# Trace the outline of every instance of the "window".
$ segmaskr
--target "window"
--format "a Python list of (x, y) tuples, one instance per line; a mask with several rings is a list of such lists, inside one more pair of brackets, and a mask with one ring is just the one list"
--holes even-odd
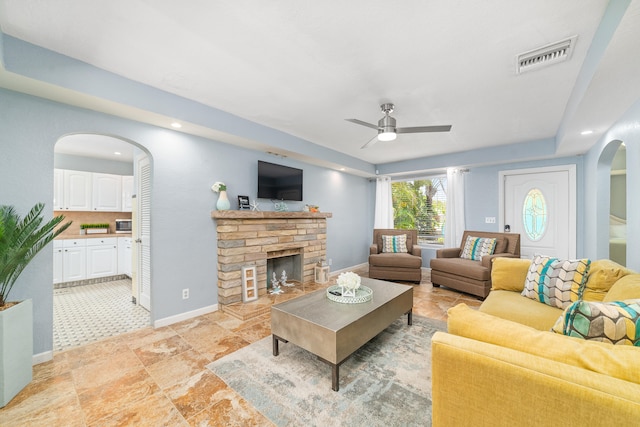
[(446, 212), (446, 175), (419, 179), (393, 182), (391, 185), (394, 216), (394, 229), (418, 229), (418, 244), (443, 244)]
[(533, 241), (538, 241), (543, 237), (547, 224), (547, 205), (544, 196), (540, 190), (536, 188), (530, 190), (524, 200), (522, 213), (524, 229), (529, 239)]

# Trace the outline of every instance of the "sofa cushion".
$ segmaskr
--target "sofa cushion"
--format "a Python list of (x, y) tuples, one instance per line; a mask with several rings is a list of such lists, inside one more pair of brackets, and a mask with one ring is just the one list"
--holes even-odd
[(373, 266), (380, 267), (414, 268), (420, 268), (422, 265), (422, 259), (423, 258), (406, 253), (382, 253), (378, 254), (373, 254), (369, 256), (369, 264)]
[(513, 258), (499, 257), (493, 259), (493, 263), (491, 273), (492, 290), (505, 290), (509, 291), (522, 292), (529, 268), (531, 264), (531, 260), (527, 259)]
[(581, 299), (588, 301), (602, 301), (607, 293), (614, 284), (623, 277), (632, 273), (632, 271), (613, 261), (605, 259), (591, 261), (588, 278), (584, 287)]
[(448, 332), (457, 335), (520, 351), (578, 367), (635, 383), (640, 385), (640, 371), (637, 367), (640, 356), (640, 349), (632, 346), (613, 346), (602, 342), (588, 341), (556, 334), (549, 331), (540, 331), (521, 324), (496, 317), (470, 308), (464, 304), (460, 304), (448, 310)]
[(466, 241), (460, 256), (460, 258), (480, 261), (483, 256), (493, 254), (496, 244), (496, 238), (484, 238), (469, 236), (468, 235)]
[(568, 307), (558, 319), (551, 331), (573, 337), (619, 345), (627, 345), (640, 346), (640, 299), (621, 302), (604, 302), (576, 301)]
[(529, 269), (522, 294), (524, 296), (541, 302), (551, 306), (564, 309), (578, 299), (588, 275), (590, 263), (590, 259), (560, 260), (556, 258), (538, 255), (534, 257)]
[(616, 301), (620, 301), (632, 299), (640, 299), (640, 274), (630, 274), (620, 279), (614, 284), (606, 295), (603, 300), (605, 302)]
[(408, 252), (407, 247), (407, 237), (404, 233), (400, 235), (382, 235), (382, 253), (404, 253)]
[(481, 262), (468, 259), (458, 258), (432, 258), (430, 261), (430, 267), (434, 270), (442, 272), (454, 274), (460, 276), (482, 281), (486, 281), (490, 280), (490, 273), (489, 269), (483, 266)]
[(478, 310), (505, 319), (510, 320), (544, 331), (549, 331), (562, 313), (562, 310), (525, 297), (518, 292), (502, 290), (492, 290)]

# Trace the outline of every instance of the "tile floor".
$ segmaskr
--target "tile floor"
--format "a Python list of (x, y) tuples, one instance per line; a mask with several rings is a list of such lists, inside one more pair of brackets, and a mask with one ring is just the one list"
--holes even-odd
[(91, 343), (99, 340), (146, 327), (150, 325), (150, 318), (149, 311), (131, 302), (131, 279), (122, 279), (108, 282), (54, 289), (53, 308), (54, 315), (53, 338), (54, 342), (53, 349), (56, 352)]
[[(0, 426), (209, 426), (236, 425), (271, 426), (270, 422), (205, 367), (208, 363), (269, 335), (270, 331), (270, 313), (252, 319), (243, 321), (220, 311), (154, 330), (149, 327), (57, 353), (52, 361), (34, 366), (34, 380), (4, 408), (0, 410)], [(414, 287), (414, 314), (446, 321), (446, 310), (461, 302), (477, 308), (481, 303), (476, 298), (443, 288), (434, 288), (427, 279)]]

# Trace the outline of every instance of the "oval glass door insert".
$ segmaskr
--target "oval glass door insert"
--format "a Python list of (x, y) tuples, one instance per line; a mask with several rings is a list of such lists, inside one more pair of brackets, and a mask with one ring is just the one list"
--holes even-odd
[(539, 241), (543, 236), (546, 230), (548, 217), (546, 201), (542, 193), (539, 189), (535, 188), (530, 190), (524, 200), (522, 213), (523, 217), (523, 226), (528, 238), (532, 241)]

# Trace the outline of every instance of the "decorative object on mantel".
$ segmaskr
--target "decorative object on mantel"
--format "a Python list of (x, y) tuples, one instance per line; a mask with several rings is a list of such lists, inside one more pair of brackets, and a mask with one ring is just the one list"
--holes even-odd
[(269, 293), (272, 294), (279, 294), (283, 293), (283, 291), (280, 287), (280, 282), (277, 278), (275, 272), (273, 272), (271, 283), (272, 288)]
[(274, 202), (274, 210), (278, 212), (286, 212), (289, 210), (287, 204), (283, 201), (278, 201)]
[(109, 230), (109, 223), (98, 223), (94, 224), (80, 224), (80, 234), (107, 234)]
[(339, 275), (337, 281), (337, 285), (330, 286), (327, 290), (327, 297), (331, 300), (337, 302), (350, 304), (357, 303), (363, 303), (371, 300), (373, 295), (372, 289), (362, 285), (360, 276), (352, 272), (346, 272)]
[(229, 210), (230, 206), (230, 202), (229, 202), (226, 190), (227, 190), (227, 186), (222, 182), (215, 182), (211, 189), (215, 192), (219, 193), (219, 197), (215, 207), (219, 210)]
[(238, 195), (238, 209), (241, 210), (248, 210), (250, 209), (249, 198), (248, 196)]
[(251, 203), (251, 210), (254, 211), (260, 211), (259, 205), (257, 201), (257, 200), (254, 199)]

